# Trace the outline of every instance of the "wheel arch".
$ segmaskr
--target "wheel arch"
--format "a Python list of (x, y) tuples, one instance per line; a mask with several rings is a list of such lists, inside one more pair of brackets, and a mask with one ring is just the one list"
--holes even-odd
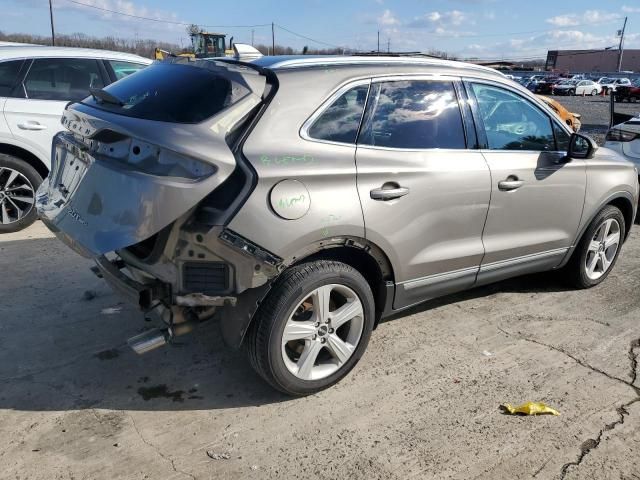
[(634, 208), (631, 200), (630, 200), (625, 196), (619, 196), (610, 200), (607, 204), (603, 206), (610, 205), (617, 207), (622, 213), (624, 217), (625, 223), (625, 242), (628, 237), (631, 229), (631, 227), (634, 223)]
[(395, 279), (392, 265), (388, 257), (380, 247), (369, 241), (360, 238), (348, 237), (337, 243), (332, 242), (319, 245), (315, 249), (295, 259), (291, 266), (306, 262), (318, 260), (329, 260), (338, 261), (349, 265), (361, 273), (371, 288), (374, 297), (376, 308), (376, 327), (383, 314), (388, 312), (391, 308), (395, 291)]
[(625, 222), (625, 236), (624, 241), (628, 238), (633, 221), (634, 209), (632, 201), (632, 196), (627, 192), (619, 192), (613, 194), (603, 201), (598, 208), (594, 210), (590, 217), (584, 223), (577, 236), (573, 245), (567, 253), (561, 264), (557, 268), (562, 268), (569, 262), (576, 248), (580, 243), (589, 226), (602, 209), (610, 205), (614, 206), (622, 212)]
[[(306, 262), (318, 260), (329, 260), (340, 261), (353, 267), (362, 274), (370, 286), (374, 297), (376, 310), (375, 327), (383, 316), (387, 315), (391, 310), (395, 292), (395, 280), (392, 264), (382, 249), (373, 243), (358, 237), (332, 237), (331, 239), (320, 241), (310, 245), (302, 251), (282, 262), (281, 272), (291, 267)], [(220, 322), (223, 339), (229, 347), (237, 349), (243, 344), (245, 335), (248, 330), (261, 303), (269, 293), (273, 285), (277, 283), (278, 275), (262, 286), (249, 289), (238, 296), (236, 307), (223, 307), (220, 313)]]
[(6, 143), (0, 143), (0, 154), (10, 155), (20, 159), (34, 168), (43, 179), (49, 174), (49, 170), (42, 160), (30, 151), (18, 146)]

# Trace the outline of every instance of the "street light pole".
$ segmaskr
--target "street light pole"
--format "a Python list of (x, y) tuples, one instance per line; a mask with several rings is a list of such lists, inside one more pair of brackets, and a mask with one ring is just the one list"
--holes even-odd
[(52, 46), (55, 46), (55, 37), (54, 24), (53, 17), (52, 0), (49, 0), (50, 18), (51, 28)]
[(619, 48), (618, 61), (617, 70), (619, 73), (622, 69), (623, 46), (625, 32), (627, 21), (627, 17), (625, 17), (623, 27), (621, 31), (620, 32), (620, 39)]

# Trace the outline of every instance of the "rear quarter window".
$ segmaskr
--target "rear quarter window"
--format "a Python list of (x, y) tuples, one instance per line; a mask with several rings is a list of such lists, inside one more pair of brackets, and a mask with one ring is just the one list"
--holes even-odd
[(176, 123), (198, 123), (212, 117), (251, 92), (247, 85), (241, 83), (242, 76), (237, 75), (238, 81), (233, 81), (233, 75), (221, 68), (217, 69), (186, 64), (170, 63), (156, 63), (124, 78), (103, 89), (120, 101), (121, 105), (90, 97), (82, 101), (85, 104), (119, 114), (142, 119)]

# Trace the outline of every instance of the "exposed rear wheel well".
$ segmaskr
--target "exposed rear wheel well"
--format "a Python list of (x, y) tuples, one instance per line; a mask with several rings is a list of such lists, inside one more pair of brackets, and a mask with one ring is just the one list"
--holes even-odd
[(376, 325), (379, 320), (381, 314), (385, 309), (387, 302), (393, 300), (387, 298), (386, 282), (393, 282), (393, 274), (390, 263), (386, 257), (382, 252), (378, 252), (379, 261), (372, 254), (363, 249), (344, 245), (340, 245), (324, 249), (317, 252), (296, 262), (297, 263), (319, 260), (332, 260), (341, 262), (351, 266), (364, 276), (368, 283), (372, 291), (374, 297), (376, 308)]
[(610, 201), (609, 205), (615, 206), (617, 208), (622, 212), (625, 222), (625, 240), (628, 235), (634, 222), (633, 213), (633, 207), (631, 203), (628, 199), (622, 197), (618, 197)]
[(0, 153), (14, 156), (24, 161), (34, 168), (43, 179), (49, 174), (49, 170), (39, 158), (30, 152), (14, 145), (4, 144), (0, 143)]

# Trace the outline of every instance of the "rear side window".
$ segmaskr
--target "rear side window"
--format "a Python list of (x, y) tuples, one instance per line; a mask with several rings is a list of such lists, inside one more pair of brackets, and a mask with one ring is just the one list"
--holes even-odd
[(447, 82), (413, 80), (387, 82), (374, 84), (371, 91), (368, 111), (363, 130), (358, 144), (393, 148), (416, 149), (431, 149), (435, 148), (452, 149), (466, 149), (466, 144), (462, 116), (454, 87), (451, 82)]
[(16, 83), (19, 72), (24, 60), (13, 60), (13, 61), (0, 62), (0, 96), (11, 96), (11, 92)]
[(362, 118), (366, 101), (369, 85), (362, 85), (353, 88), (345, 93), (332, 103), (319, 117), (308, 130), (308, 135), (315, 139), (344, 143), (355, 143), (359, 126)]
[(146, 67), (147, 65), (144, 64), (121, 61), (109, 60), (107, 62), (112, 69), (114, 73), (117, 81)]
[(251, 92), (246, 84), (242, 84), (242, 75), (236, 75), (238, 82), (232, 81), (233, 73), (223, 73), (225, 69), (218, 69), (192, 65), (173, 63), (156, 63), (105, 88), (112, 101), (87, 97), (82, 103), (123, 115), (143, 119), (176, 123), (197, 123), (211, 117)]
[(71, 59), (53, 58), (51, 59), (35, 59), (24, 81), (25, 88), (28, 98), (33, 99), (68, 101), (77, 101), (87, 96), (90, 88), (99, 88), (104, 87), (97, 60), (93, 59)]

